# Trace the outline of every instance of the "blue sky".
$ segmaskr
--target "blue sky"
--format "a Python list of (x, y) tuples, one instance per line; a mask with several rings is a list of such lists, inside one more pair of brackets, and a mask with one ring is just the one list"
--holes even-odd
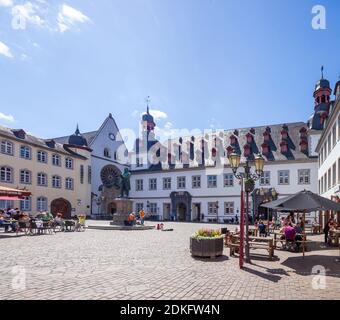
[[(102, 0), (55, 1), (33, 0), (0, 0), (0, 124), (15, 128), (20, 128), (44, 138), (71, 134), (78, 122), (82, 131), (91, 131), (97, 129), (109, 113), (113, 114), (119, 127), (137, 130), (140, 113), (145, 110), (145, 97), (151, 95), (151, 109), (156, 110), (157, 123), (162, 131), (171, 131), (176, 128), (197, 129), (244, 127), (307, 120), (313, 109), (312, 95), (315, 82), (320, 78), (320, 66), (325, 65), (325, 75), (334, 86), (340, 75), (340, 1), (306, 0)], [(327, 30), (314, 30), (311, 26), (313, 5), (325, 5)], [(25, 29), (13, 29), (12, 22), (18, 12), (25, 17)]]

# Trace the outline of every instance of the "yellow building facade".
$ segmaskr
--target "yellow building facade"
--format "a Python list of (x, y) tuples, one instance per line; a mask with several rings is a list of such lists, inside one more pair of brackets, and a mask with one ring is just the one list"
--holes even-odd
[(31, 196), (22, 200), (11, 201), (7, 200), (0, 200), (0, 208), (16, 208), (34, 215), (42, 211), (48, 211), (54, 214), (61, 212), (65, 218), (81, 214), (91, 215), (91, 149), (87, 146), (86, 139), (84, 143), (78, 129), (75, 134), (71, 136), (68, 144), (61, 144), (54, 141), (41, 139), (28, 134), (23, 130), (15, 130), (0, 126), (0, 185), (12, 188), (26, 189), (31, 192)]

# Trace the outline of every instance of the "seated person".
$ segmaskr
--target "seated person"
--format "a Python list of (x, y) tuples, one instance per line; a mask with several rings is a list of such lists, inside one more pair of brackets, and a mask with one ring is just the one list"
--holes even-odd
[(6, 233), (7, 232), (8, 232), (9, 225), (8, 224), (5, 220), (5, 219), (7, 215), (4, 213), (0, 213), (0, 226), (3, 225)]
[(64, 231), (65, 227), (65, 223), (63, 219), (62, 218), (62, 214), (58, 213), (57, 214), (54, 220), (56, 225), (60, 226), (61, 227), (61, 231)]
[(286, 241), (289, 242), (294, 242), (295, 240), (296, 231), (295, 230), (291, 223), (287, 226), (286, 225), (284, 232)]
[(267, 233), (266, 230), (266, 226), (261, 219), (258, 226), (259, 232), (259, 234), (260, 238), (261, 236), (265, 237)]
[[(298, 223), (295, 227), (295, 229), (294, 227), (296, 233), (295, 236), (295, 241), (302, 241), (303, 239), (301, 233), (302, 235), (303, 229), (301, 227), (300, 223)], [(297, 248), (298, 250), (301, 244), (300, 242), (296, 242)]]

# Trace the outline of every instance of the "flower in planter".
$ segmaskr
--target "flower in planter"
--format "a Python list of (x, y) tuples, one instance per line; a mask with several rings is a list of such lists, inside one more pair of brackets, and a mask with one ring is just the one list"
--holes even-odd
[(213, 239), (217, 238), (222, 237), (221, 231), (220, 230), (206, 229), (200, 229), (191, 237), (194, 239)]

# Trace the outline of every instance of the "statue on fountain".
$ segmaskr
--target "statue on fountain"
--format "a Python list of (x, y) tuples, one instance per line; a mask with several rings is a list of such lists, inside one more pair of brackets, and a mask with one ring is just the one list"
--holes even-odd
[(131, 173), (128, 168), (125, 168), (123, 173), (121, 175), (120, 187), (121, 191), (120, 198), (124, 198), (128, 199), (129, 197), (129, 193), (131, 189), (131, 182), (130, 184)]

